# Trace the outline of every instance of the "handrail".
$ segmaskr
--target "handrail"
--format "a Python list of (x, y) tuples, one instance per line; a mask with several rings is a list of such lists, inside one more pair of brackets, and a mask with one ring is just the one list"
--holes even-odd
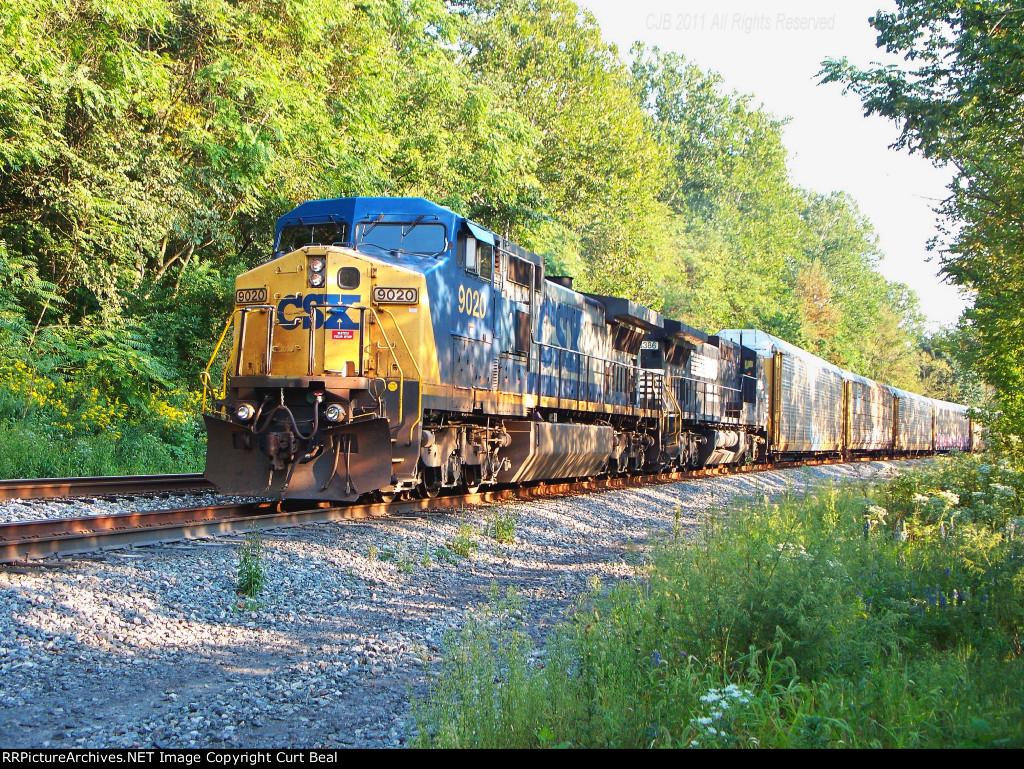
[[(200, 380), (203, 388), (202, 399), (202, 412), (206, 412), (207, 396), (208, 392), (213, 400), (217, 401), (217, 393), (212, 386), (212, 378), (210, 371), (219, 352), (221, 346), (234, 320), (236, 310), (233, 310), (229, 316), (207, 364), (204, 370), (200, 375)], [(225, 397), (227, 386), (227, 363), (224, 369), (224, 374), (222, 382), (222, 388), (220, 397)]]
[[(422, 417), (423, 383), (423, 377), (415, 356), (398, 323), (392, 312), (384, 307), (380, 307), (380, 310), (388, 315), (391, 319), (400, 338), (405, 346), (408, 355), (416, 372), (418, 385), (418, 408), (416, 420), (412, 424), (410, 428), (410, 442), (412, 438), (412, 431), (419, 423)], [(401, 423), (403, 414), (404, 388), (400, 393), (399, 416), (399, 424)], [(381, 326), (381, 332), (384, 333), (382, 325)], [(370, 310), (376, 315), (376, 311)], [(396, 363), (397, 365), (397, 356), (395, 356)], [(399, 369), (401, 373), (400, 365)]]
[[(558, 370), (557, 379), (558, 390), (556, 396), (560, 404), (562, 397), (562, 352), (578, 356), (582, 365), (583, 359), (588, 362), (587, 369), (588, 378), (586, 383), (590, 385), (589, 374), (594, 371), (589, 365), (589, 361), (596, 361), (612, 366), (612, 378), (616, 377), (614, 371), (620, 370), (627, 374), (631, 374), (636, 377), (637, 395), (637, 403), (628, 404), (631, 409), (648, 408), (639, 404), (641, 377), (649, 375), (656, 379), (665, 379), (665, 374), (657, 371), (630, 364), (599, 357), (599, 356), (555, 345), (543, 343), (536, 343), (538, 348), (538, 355), (542, 354), (543, 348), (558, 352), (557, 365)], [(536, 396), (540, 397), (544, 362), (540, 360), (541, 369), (537, 373)], [(583, 367), (579, 364), (576, 376), (576, 396), (575, 400), (579, 401), (579, 388)], [(589, 388), (586, 396), (589, 401)], [(607, 376), (606, 372), (600, 376)]]

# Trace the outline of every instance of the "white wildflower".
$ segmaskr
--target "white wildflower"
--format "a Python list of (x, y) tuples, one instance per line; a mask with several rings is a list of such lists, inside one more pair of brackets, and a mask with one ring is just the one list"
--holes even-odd
[(785, 542), (777, 544), (777, 548), (780, 553), (797, 558), (811, 558), (811, 556), (806, 550), (802, 544)]
[(998, 483), (991, 483), (991, 489), (999, 496), (1011, 499), (1016, 496), (1015, 490), (1011, 487)]

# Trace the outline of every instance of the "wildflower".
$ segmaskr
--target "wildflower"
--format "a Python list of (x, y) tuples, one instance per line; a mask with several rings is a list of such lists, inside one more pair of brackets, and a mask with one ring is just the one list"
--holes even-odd
[(866, 510), (865, 514), (872, 527), (878, 525), (884, 525), (888, 511), (884, 508), (877, 505), (869, 505)]
[(651, 655), (652, 666), (658, 666), (662, 664), (661, 654), (657, 651), (653, 651)]

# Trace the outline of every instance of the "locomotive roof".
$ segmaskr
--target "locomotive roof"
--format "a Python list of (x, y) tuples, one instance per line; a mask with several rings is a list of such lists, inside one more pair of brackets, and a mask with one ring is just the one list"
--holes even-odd
[(651, 338), (658, 340), (665, 339), (671, 339), (682, 340), (692, 345), (697, 345), (707, 343), (709, 339), (708, 335), (704, 332), (698, 329), (680, 321), (668, 318), (663, 318), (663, 330), (652, 332)]
[(664, 322), (663, 317), (657, 312), (626, 298), (614, 297), (587, 293), (583, 295), (596, 301), (605, 308), (606, 316), (609, 323), (616, 322), (639, 327), (648, 330), (662, 329)]
[(276, 224), (277, 233), (285, 226), (300, 224), (319, 224), (342, 220), (353, 224), (374, 219), (382, 215), (396, 220), (415, 219), (420, 217), (443, 224), (447, 227), (449, 236), (453, 240), (460, 227), (465, 226), (477, 239), (494, 245), (520, 258), (540, 266), (544, 263), (541, 257), (494, 233), (490, 230), (446, 208), (421, 197), (378, 197), (360, 196), (308, 201), (301, 204), (279, 218)]
[(390, 216), (432, 217), (452, 228), (463, 218), (448, 209), (422, 198), (414, 197), (347, 197), (341, 198), (308, 201), (301, 204), (278, 219), (277, 224), (278, 228), (291, 224), (328, 222), (334, 219), (343, 219), (353, 223), (384, 214)]

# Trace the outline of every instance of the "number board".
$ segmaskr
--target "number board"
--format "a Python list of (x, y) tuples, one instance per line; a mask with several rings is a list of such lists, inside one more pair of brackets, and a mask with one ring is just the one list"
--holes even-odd
[(658, 345), (657, 341), (643, 341), (641, 344), (641, 350), (658, 350)]
[(264, 286), (263, 288), (247, 288), (237, 289), (235, 293), (235, 301), (237, 305), (260, 303), (266, 302), (267, 298), (267, 290)]
[(390, 287), (376, 286), (373, 290), (373, 302), (380, 303), (414, 304), (418, 303), (418, 288)]

